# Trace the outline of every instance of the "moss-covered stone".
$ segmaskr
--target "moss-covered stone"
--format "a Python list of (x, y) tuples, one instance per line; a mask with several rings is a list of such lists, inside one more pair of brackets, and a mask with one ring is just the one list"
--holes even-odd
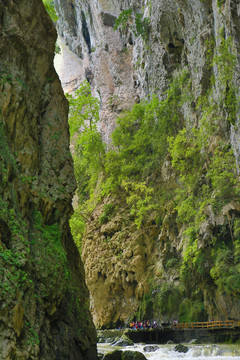
[(43, 6), (42, 1), (23, 2), (14, 3), (8, 0), (0, 3), (0, 33), (5, 35), (0, 38), (0, 270), (0, 358), (4, 360), (52, 359), (96, 359), (96, 335), (89, 311), (88, 293), (84, 280), (83, 267), (78, 253), (72, 239), (68, 223), (72, 210), (71, 201), (75, 186), (71, 156), (69, 152), (69, 136), (67, 122), (68, 106), (57, 75), (53, 67), (53, 60), (56, 36), (54, 27)]

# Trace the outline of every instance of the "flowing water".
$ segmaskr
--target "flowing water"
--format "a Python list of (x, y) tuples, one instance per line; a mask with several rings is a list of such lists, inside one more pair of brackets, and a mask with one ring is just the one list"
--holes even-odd
[[(240, 345), (228, 345), (224, 344), (212, 345), (195, 345), (183, 344), (189, 348), (188, 353), (179, 353), (173, 350), (176, 345), (157, 345), (158, 349), (154, 352), (146, 352), (142, 349), (147, 345), (145, 344), (137, 344), (123, 348), (112, 346), (109, 344), (104, 344), (100, 343), (102, 344), (98, 344), (98, 353), (106, 353), (112, 351), (116, 349), (126, 350), (139, 351), (143, 353), (147, 359), (154, 360), (169, 360), (167, 359), (176, 360), (181, 360), (179, 359), (188, 360), (240, 360)], [(156, 344), (152, 345), (156, 347)]]

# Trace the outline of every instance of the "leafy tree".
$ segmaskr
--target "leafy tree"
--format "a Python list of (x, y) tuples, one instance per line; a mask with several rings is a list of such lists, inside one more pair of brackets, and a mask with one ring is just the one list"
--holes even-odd
[(71, 227), (74, 239), (78, 247), (81, 248), (81, 237), (84, 231), (86, 221), (89, 217), (89, 215), (96, 204), (96, 193), (97, 183), (104, 169), (105, 149), (105, 144), (103, 143), (101, 135), (97, 128), (97, 124), (99, 120), (99, 101), (91, 95), (90, 84), (86, 81), (84, 81), (74, 95), (67, 95), (70, 105), (69, 118), (70, 134), (71, 140), (74, 144), (74, 150), (73, 155), (75, 176), (77, 183), (78, 206), (70, 222)]
[(73, 155), (75, 172), (78, 188), (77, 192), (80, 202), (86, 201), (92, 193), (99, 177), (104, 168), (105, 148), (100, 132), (98, 131), (97, 124), (99, 121), (99, 101), (91, 95), (90, 84), (86, 81), (84, 81), (74, 95), (67, 95), (70, 106), (69, 116), (70, 136), (74, 144), (74, 151)]

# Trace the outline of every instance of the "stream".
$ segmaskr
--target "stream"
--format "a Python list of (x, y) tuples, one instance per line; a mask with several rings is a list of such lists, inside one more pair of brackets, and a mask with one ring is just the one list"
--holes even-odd
[[(136, 344), (133, 346), (129, 346), (122, 348), (116, 346), (112, 346), (107, 343), (98, 344), (98, 352), (101, 354), (105, 354), (116, 349), (123, 350), (139, 351), (143, 353), (147, 359), (156, 360), (162, 359), (167, 360), (167, 359), (176, 360), (182, 359), (189, 360), (193, 359), (200, 360), (204, 360), (208, 359), (215, 360), (240, 360), (240, 345), (213, 344), (201, 345), (195, 345), (185, 344), (189, 349), (187, 353), (180, 353), (173, 350), (176, 344), (166, 345), (157, 345), (158, 349), (154, 352), (146, 352), (142, 349), (147, 345), (145, 344)], [(156, 347), (156, 344), (152, 345)]]

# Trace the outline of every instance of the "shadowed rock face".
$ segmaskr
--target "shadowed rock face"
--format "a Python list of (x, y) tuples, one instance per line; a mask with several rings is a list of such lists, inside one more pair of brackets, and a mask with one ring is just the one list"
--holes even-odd
[(96, 335), (88, 308), (88, 293), (84, 280), (83, 267), (71, 236), (68, 221), (72, 212), (71, 201), (75, 186), (72, 164), (69, 148), (69, 139), (67, 120), (68, 106), (53, 66), (53, 60), (56, 35), (54, 27), (43, 6), (41, 1), (3, 0), (0, 4), (0, 356), (2, 360), (52, 359), (92, 360), (96, 359)]

